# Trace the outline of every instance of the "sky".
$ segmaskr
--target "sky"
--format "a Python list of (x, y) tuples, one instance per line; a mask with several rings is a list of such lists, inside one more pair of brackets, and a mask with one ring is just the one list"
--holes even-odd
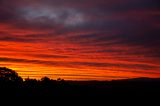
[(146, 77), (155, 78), (160, 77), (160, 1), (158, 0), (0, 0), (0, 67), (7, 67), (13, 69), (23, 78), (32, 78), (39, 79), (45, 76), (53, 79), (62, 78), (66, 80), (108, 80), (129, 78)]

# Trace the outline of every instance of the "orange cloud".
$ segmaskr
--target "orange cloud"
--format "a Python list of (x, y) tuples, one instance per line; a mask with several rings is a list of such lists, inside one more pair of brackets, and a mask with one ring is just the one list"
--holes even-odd
[(56, 0), (53, 1), (49, 0), (38, 0), (40, 1), (32, 0), (24, 1), (18, 0), (9, 2), (5, 0), (1, 0), (0, 3), (0, 44), (0, 66), (5, 66), (15, 70), (24, 78), (30, 77), (39, 79), (43, 76), (47, 76), (55, 79), (59, 77), (69, 80), (106, 80), (141, 77), (160, 77), (160, 65), (159, 59), (160, 55), (159, 19), (159, 8), (157, 5), (157, 0), (140, 0), (142, 1), (136, 0), (132, 1), (124, 0), (120, 1), (116, 0), (109, 1), (101, 0), (95, 0), (94, 2), (90, 0), (80, 0), (82, 2), (70, 0), (61, 2)]

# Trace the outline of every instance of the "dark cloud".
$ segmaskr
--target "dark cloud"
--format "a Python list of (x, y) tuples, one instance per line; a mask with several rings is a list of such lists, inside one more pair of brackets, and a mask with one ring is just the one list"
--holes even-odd
[(55, 55), (43, 54), (31, 54), (32, 56), (42, 58), (71, 58), (69, 56), (59, 55)]
[[(31, 0), (22, 0), (24, 1), (18, 0), (14, 1), (10, 0), (0, 0), (0, 12), (1, 10), (0, 17), (0, 21), (4, 23), (4, 22), (9, 23), (14, 26), (19, 28), (40, 29), (52, 29), (58, 32), (63, 32), (68, 30), (70, 31), (83, 30), (81, 31), (92, 30), (104, 31), (108, 30), (121, 31), (121, 33), (116, 35), (112, 36), (112, 39), (111, 38), (108, 33), (101, 35), (101, 33), (94, 35), (82, 35), (81, 38), (88, 39), (88, 37), (95, 40), (90, 40), (93, 42), (97, 41), (101, 42), (105, 41), (117, 39), (121, 41), (117, 42), (117, 43), (121, 44), (121, 42), (128, 44), (129, 43), (134, 44), (145, 45), (147, 46), (151, 44), (155, 43), (155, 45), (159, 45), (159, 28), (155, 25), (158, 21), (159, 17), (159, 13), (154, 13), (159, 10), (159, 5), (158, 7), (159, 1), (157, 0), (143, 0), (139, 1), (139, 0), (130, 1), (124, 0), (120, 2), (116, 0), (109, 1), (101, 0), (96, 1), (86, 0), (77, 1), (71, 0), (67, 0), (67, 2), (63, 2), (58, 0), (38, 0), (40, 1), (35, 0), (29, 1)], [(5, 37), (1, 40), (6, 40), (25, 41), (25, 39), (17, 38)], [(145, 13), (144, 15), (140, 15), (135, 13), (132, 14), (133, 10), (138, 12), (141, 11)], [(79, 37), (70, 39), (79, 39)], [(147, 12), (151, 12), (151, 14), (147, 14)]]
[[(0, 42), (5, 44), (4, 42), (28, 43), (33, 44), (34, 47), (36, 43), (41, 43), (40, 48), (46, 50), (59, 50), (60, 54), (56, 55), (53, 52), (53, 55), (40, 53), (39, 52), (35, 55), (31, 55), (34, 57), (46, 59), (51, 58), (59, 59), (60, 58), (69, 59), (73, 57), (84, 56), (83, 58), (88, 59), (93, 55), (94, 58), (105, 57), (104, 59), (109, 58), (116, 60), (121, 60), (126, 59), (126, 61), (133, 60), (139, 61), (141, 58), (144, 64), (137, 63), (131, 64), (125, 64), (97, 62), (93, 61), (94, 62), (78, 62), (78, 60), (74, 62), (60, 62), (36, 60), (25, 59), (9, 58), (5, 58), (1, 57), (0, 61), (8, 62), (12, 62), (38, 64), (42, 64), (52, 66), (80, 67), (111, 67), (113, 66), (118, 67), (122, 67), (130, 69), (134, 68), (137, 69), (154, 70), (159, 70), (159, 67), (146, 64), (149, 63), (156, 64), (160, 62), (154, 62), (155, 60), (159, 60), (160, 56), (160, 30), (159, 32), (160, 22), (159, 20), (160, 16), (160, 1), (158, 0), (90, 0), (78, 0), (80, 1), (72, 0), (0, 0)], [(2, 50), (9, 50), (1, 46)], [(65, 55), (60, 55), (62, 51)], [(142, 57), (139, 59), (134, 59), (137, 57)], [(10, 46), (6, 44), (6, 47)], [(66, 54), (70, 54), (69, 56)]]
[(59, 76), (64, 76), (77, 77), (79, 76), (84, 77), (89, 77), (102, 78), (128, 78), (130, 77), (126, 77), (116, 76), (109, 76), (101, 75), (103, 76), (95, 75), (84, 75), (86, 74), (81, 75), (69, 74), (53, 74)]
[[(129, 20), (127, 19), (132, 18), (129, 13), (132, 11), (137, 11), (141, 10), (145, 11), (148, 10), (152, 10), (154, 13), (154, 9), (158, 9), (158, 5), (157, 0), (144, 0), (138, 1), (140, 0), (130, 1), (124, 0), (120, 2), (116, 0), (111, 1), (99, 0), (94, 1), (94, 2), (90, 0), (84, 0), (80, 1), (68, 0), (64, 2), (56, 0), (41, 0), (39, 1), (35, 0), (29, 1), (31, 0), (24, 0), (22, 1), (18, 0), (14, 1), (8, 0), (2, 0), (0, 6), (1, 6), (0, 11), (1, 9), (1, 22), (9, 22), (16, 27), (20, 28), (39, 29), (51, 29), (59, 31), (70, 30), (76, 30), (80, 29), (85, 30), (109, 30), (113, 29), (117, 30), (119, 28), (123, 30), (129, 27), (129, 28), (135, 26), (135, 27), (140, 26), (138, 22), (134, 23), (136, 22), (130, 23), (135, 20)], [(153, 20), (152, 15), (150, 19), (146, 20), (149, 21)], [(147, 18), (148, 16), (145, 17), (137, 16), (139, 18)], [(144, 24), (151, 23), (149, 22), (144, 22)]]
[(28, 43), (33, 42), (39, 40), (37, 39), (38, 40), (25, 38), (17, 37), (13, 37), (15, 36), (11, 37), (11, 35), (9, 36), (4, 37), (6, 36), (4, 36), (0, 37), (0, 41), (4, 41), (15, 42), (24, 42)]
[[(156, 70), (160, 68), (159, 66), (153, 66), (145, 64), (127, 64), (123, 63), (125, 64), (117, 63), (112, 63), (96, 62), (69, 62), (57, 61), (53, 61), (37, 60), (32, 60), (34, 59), (30, 60), (28, 59), (12, 58), (0, 57), (0, 60), (4, 62), (11, 62), (18, 63), (33, 64), (39, 64), (52, 66), (56, 66), (71, 67), (77, 67), (75, 68), (82, 67), (87, 67), (85, 66), (89, 67), (102, 68), (113, 67), (117, 67), (128, 68), (126, 69), (130, 68), (147, 70), (156, 69)], [(135, 71), (136, 73), (136, 70)]]

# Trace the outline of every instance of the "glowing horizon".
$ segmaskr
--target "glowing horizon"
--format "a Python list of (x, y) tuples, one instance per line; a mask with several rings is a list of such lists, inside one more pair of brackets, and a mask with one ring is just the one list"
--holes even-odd
[(159, 20), (160, 14), (160, 9), (157, 5), (159, 1), (155, 0), (133, 0), (135, 1), (123, 0), (119, 1), (115, 0), (108, 1), (104, 0), (83, 0), (79, 1), (67, 0), (62, 1), (54, 0), (13, 0), (1, 0), (0, 3), (0, 56), (0, 66), (10, 68), (16, 71), (23, 78), (27, 78), (27, 77), (39, 79), (44, 76), (46, 76), (53, 79), (62, 78), (66, 80), (105, 80), (129, 78), (146, 77), (156, 78), (160, 77), (160, 39), (159, 32), (160, 24)]

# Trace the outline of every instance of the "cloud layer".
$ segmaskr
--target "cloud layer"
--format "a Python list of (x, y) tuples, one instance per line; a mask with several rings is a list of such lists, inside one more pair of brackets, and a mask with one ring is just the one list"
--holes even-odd
[[(142, 77), (158, 77), (160, 74), (159, 70), (160, 68), (159, 62), (160, 56), (160, 28), (160, 20), (159, 22), (160, 15), (159, 0), (120, 0), (82, 0), (78, 1), (72, 0), (15, 0), (0, 0), (0, 50), (1, 48), (0, 57), (0, 64), (4, 66), (8, 66), (17, 70), (22, 76), (26, 77), (30, 75), (36, 78), (47, 75), (53, 78), (60, 76), (66, 79), (92, 79), (103, 80), (119, 78)], [(34, 71), (38, 69), (38, 72), (26, 72), (27, 68), (21, 66), (23, 65)]]

